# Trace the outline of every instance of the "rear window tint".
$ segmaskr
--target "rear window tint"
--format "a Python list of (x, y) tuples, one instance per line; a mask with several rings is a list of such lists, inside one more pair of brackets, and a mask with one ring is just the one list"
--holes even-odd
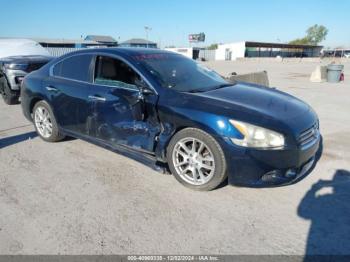
[(93, 55), (78, 55), (68, 58), (57, 64), (55, 66), (53, 69), (53, 75), (70, 79), (88, 82), (90, 81), (90, 67), (92, 60)]
[(53, 69), (53, 75), (56, 76), (61, 76), (61, 70), (62, 62), (61, 62), (57, 64), (56, 64)]

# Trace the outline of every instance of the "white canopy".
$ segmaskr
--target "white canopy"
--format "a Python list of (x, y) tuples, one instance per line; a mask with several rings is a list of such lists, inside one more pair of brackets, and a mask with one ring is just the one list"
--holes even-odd
[(0, 58), (2, 58), (12, 56), (18, 56), (35, 55), (50, 56), (49, 52), (38, 43), (34, 41), (27, 39), (13, 39), (7, 38), (9, 39), (0, 39)]

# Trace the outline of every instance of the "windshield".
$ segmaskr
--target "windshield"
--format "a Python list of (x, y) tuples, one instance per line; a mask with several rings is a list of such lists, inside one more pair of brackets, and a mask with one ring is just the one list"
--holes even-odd
[(181, 55), (175, 54), (149, 54), (134, 56), (135, 60), (147, 69), (155, 78), (162, 87), (169, 88), (183, 92), (203, 92), (219, 88), (225, 86), (230, 86), (234, 84), (228, 82), (215, 72), (196, 62)]

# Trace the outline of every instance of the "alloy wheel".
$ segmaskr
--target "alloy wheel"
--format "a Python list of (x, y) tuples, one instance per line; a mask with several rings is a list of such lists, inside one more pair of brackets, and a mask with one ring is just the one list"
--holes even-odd
[(173, 151), (172, 158), (173, 163), (176, 170), (180, 177), (187, 182), (193, 185), (201, 185), (205, 184), (211, 180), (214, 175), (215, 169), (215, 162), (213, 154), (208, 146), (202, 141), (198, 139), (188, 137), (190, 138), (184, 138), (178, 141), (175, 146)]
[(36, 109), (34, 116), (34, 119), (36, 127), (40, 135), (45, 138), (49, 138), (52, 134), (52, 123), (49, 111), (44, 107), (40, 106)]

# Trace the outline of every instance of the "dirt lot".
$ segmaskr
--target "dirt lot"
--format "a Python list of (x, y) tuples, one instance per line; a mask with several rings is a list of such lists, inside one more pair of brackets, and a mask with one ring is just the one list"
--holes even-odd
[[(301, 254), (317, 252), (350, 253), (350, 84), (350, 63), (346, 63), (345, 84), (309, 83), (308, 78), (317, 63), (229, 62), (212, 62), (207, 65), (224, 74), (234, 71), (240, 73), (262, 70), (268, 70), (271, 84), (308, 102), (319, 114), (324, 143), (323, 155), (316, 168), (307, 178), (295, 185), (269, 189), (252, 189), (227, 186), (211, 192), (193, 192), (180, 185), (172, 176), (160, 174), (137, 162), (80, 140), (70, 140), (54, 144), (46, 143), (36, 137), (32, 127), (22, 115), (20, 106), (7, 106), (0, 100), (0, 254), (130, 254), (134, 253), (151, 254)], [(316, 183), (321, 180), (329, 180), (323, 184)], [(310, 190), (312, 186), (317, 194)]]

